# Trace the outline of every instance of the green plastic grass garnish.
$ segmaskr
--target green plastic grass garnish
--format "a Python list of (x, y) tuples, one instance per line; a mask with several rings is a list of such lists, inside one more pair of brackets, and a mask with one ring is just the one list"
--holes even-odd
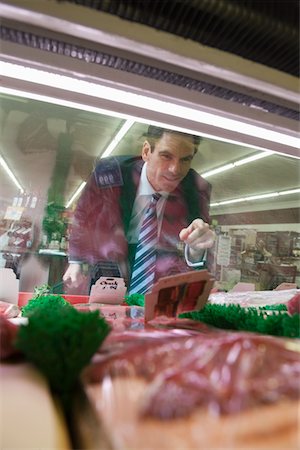
[(125, 303), (129, 306), (137, 306), (144, 307), (145, 299), (144, 295), (136, 293), (128, 296), (125, 296)]
[(27, 317), (39, 310), (45, 307), (46, 309), (46, 313), (49, 313), (49, 310), (60, 308), (72, 308), (74, 309), (70, 303), (66, 301), (63, 297), (57, 295), (51, 294), (48, 295), (44, 293), (41, 293), (30, 300), (26, 305), (21, 308), (21, 312), (22, 316)]
[(89, 362), (91, 358), (110, 331), (110, 327), (104, 318), (100, 316), (98, 311), (90, 312), (80, 312), (60, 296), (48, 295), (32, 300), (23, 309), (23, 315), (28, 316), (28, 325), (20, 326), (15, 346), (24, 354), (28, 361), (32, 362), (48, 379), (51, 389), (60, 396), (64, 407), (68, 408), (71, 401), (71, 394), (78, 382), (81, 371)]
[(182, 318), (188, 318), (206, 323), (215, 327), (225, 329), (256, 332), (270, 335), (296, 338), (300, 338), (300, 316), (298, 313), (291, 316), (287, 313), (287, 309), (285, 305), (278, 305), (270, 307), (261, 307), (257, 308), (253, 307), (246, 308), (232, 304), (224, 305), (206, 304), (203, 310), (184, 313), (179, 316)]
[(51, 292), (51, 289), (49, 285), (47, 284), (43, 284), (45, 285), (37, 286), (34, 289), (34, 293), (32, 298), (38, 298), (42, 296), (47, 295)]

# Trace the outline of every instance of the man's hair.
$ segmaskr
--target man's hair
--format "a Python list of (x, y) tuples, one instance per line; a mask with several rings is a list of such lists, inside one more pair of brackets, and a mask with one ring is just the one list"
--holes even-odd
[(165, 133), (169, 133), (182, 135), (183, 137), (187, 137), (192, 139), (193, 142), (195, 147), (193, 148), (195, 149), (194, 153), (196, 153), (198, 149), (198, 145), (199, 145), (202, 139), (200, 136), (193, 135), (186, 133), (170, 129), (161, 128), (156, 126), (150, 125), (148, 128), (147, 132), (142, 136), (144, 136), (148, 139), (151, 147), (151, 152), (153, 152), (155, 145), (156, 141), (160, 139), (163, 135)]

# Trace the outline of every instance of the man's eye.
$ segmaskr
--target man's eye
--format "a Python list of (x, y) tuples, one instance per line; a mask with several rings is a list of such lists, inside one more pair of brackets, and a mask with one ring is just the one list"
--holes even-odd
[(171, 156), (166, 154), (167, 155), (161, 155), (161, 158), (165, 160), (170, 160), (171, 158)]

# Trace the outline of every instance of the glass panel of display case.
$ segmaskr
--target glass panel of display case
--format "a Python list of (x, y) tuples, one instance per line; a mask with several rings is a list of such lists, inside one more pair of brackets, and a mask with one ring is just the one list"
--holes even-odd
[[(74, 211), (79, 198), (95, 167), (115, 138), (127, 126), (122, 138), (112, 149), (110, 156), (140, 156), (148, 124), (124, 119), (113, 115), (105, 115), (14, 96), (1, 94), (1, 125), (2, 131), (1, 150), (0, 247), (0, 266), (13, 269), (20, 282), (20, 291), (33, 292), (35, 287), (48, 284), (55, 293), (88, 294), (90, 288), (89, 275), (91, 268), (85, 263), (82, 267), (82, 281), (76, 286), (65, 286), (63, 276), (68, 265), (70, 231), (72, 227)], [(254, 282), (256, 289), (268, 290), (276, 288), (282, 282), (299, 284), (299, 182), (300, 164), (298, 159), (249, 147), (227, 143), (203, 137), (191, 165), (212, 187), (210, 207), (211, 227), (215, 230), (217, 238), (211, 255), (210, 270), (215, 278), (217, 288), (230, 291), (237, 282)], [(220, 264), (221, 239), (225, 236), (229, 238), (228, 257), (224, 264)], [(115, 265), (107, 262), (103, 275), (117, 276)], [(230, 164), (226, 171), (219, 169)]]

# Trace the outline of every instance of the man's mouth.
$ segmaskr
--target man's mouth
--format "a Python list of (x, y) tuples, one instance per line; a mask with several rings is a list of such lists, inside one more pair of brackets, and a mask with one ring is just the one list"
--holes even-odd
[(164, 176), (165, 180), (169, 182), (177, 182), (181, 180), (181, 177), (172, 177), (172, 178)]

